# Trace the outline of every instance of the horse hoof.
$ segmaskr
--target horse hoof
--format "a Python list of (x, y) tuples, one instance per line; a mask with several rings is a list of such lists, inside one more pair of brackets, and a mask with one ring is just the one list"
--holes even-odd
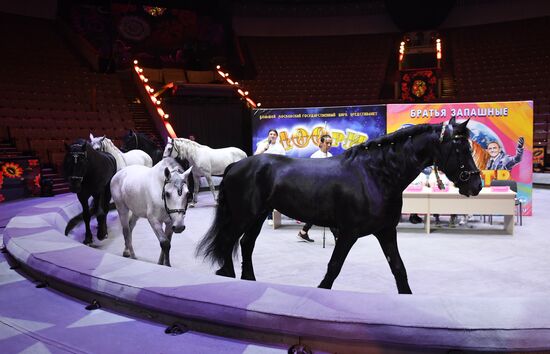
[(130, 258), (130, 253), (128, 252), (123, 252), (123, 257), (128, 258)]
[(235, 278), (235, 274), (228, 274), (225, 270), (221, 269), (220, 269), (214, 273), (217, 275), (222, 276)]
[(97, 239), (101, 241), (107, 238), (108, 235), (106, 234), (104, 235), (97, 235)]
[(83, 244), (87, 246), (91, 246), (93, 245), (93, 241), (91, 240), (85, 240), (84, 239)]
[(256, 279), (254, 275), (242, 275), (241, 278), (242, 280), (255, 281), (256, 281)]

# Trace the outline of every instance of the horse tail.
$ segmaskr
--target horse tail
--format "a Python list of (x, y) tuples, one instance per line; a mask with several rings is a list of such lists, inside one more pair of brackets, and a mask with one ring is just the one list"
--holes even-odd
[(68, 236), (71, 230), (82, 221), (83, 221), (83, 214), (81, 211), (81, 213), (75, 216), (71, 219), (68, 222), (64, 232), (65, 236)]
[[(218, 199), (218, 203), (214, 220), (208, 231), (198, 245), (196, 251), (196, 255), (203, 255), (205, 259), (208, 258), (214, 263), (222, 265), (229, 254), (229, 252), (236, 253), (240, 234), (236, 234), (232, 232), (231, 221), (231, 213), (225, 192), (223, 179), (219, 186)], [(231, 167), (229, 165), (225, 172)]]

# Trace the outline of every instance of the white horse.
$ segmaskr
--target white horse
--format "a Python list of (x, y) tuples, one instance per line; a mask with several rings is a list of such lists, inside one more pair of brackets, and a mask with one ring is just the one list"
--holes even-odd
[(164, 158), (152, 168), (138, 165), (127, 166), (115, 174), (111, 181), (111, 193), (117, 209), (122, 227), (125, 242), (124, 257), (136, 258), (132, 244), (132, 232), (139, 218), (147, 218), (160, 244), (161, 249), (158, 264), (171, 266), (169, 256), (172, 234), (184, 232), (185, 226), (184, 222), (187, 206), (187, 196), (189, 192), (186, 182), (192, 167), (183, 173), (181, 166), (172, 158)]
[(90, 133), (90, 143), (93, 149), (109, 153), (115, 158), (117, 165), (117, 171), (119, 171), (123, 168), (130, 165), (141, 165), (149, 167), (152, 167), (153, 163), (151, 157), (145, 152), (141, 150), (131, 150), (125, 153), (118, 149), (110, 139), (105, 137), (94, 137), (92, 133)]
[(200, 177), (205, 176), (215, 200), (217, 199), (212, 181), (212, 175), (222, 176), (226, 167), (230, 164), (248, 157), (245, 152), (235, 147), (230, 147), (217, 149), (213, 149), (205, 145), (202, 145), (191, 140), (183, 138), (178, 138), (172, 139), (168, 136), (167, 144), (164, 151), (163, 157), (177, 157), (188, 160), (193, 169), (194, 187), (193, 203), (196, 203), (199, 189)]

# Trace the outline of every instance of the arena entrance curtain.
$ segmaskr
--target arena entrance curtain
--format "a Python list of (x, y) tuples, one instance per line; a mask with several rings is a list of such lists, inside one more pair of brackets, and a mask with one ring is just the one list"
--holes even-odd
[(387, 132), (392, 132), (410, 124), (435, 123), (440, 123), (455, 116), (458, 122), (470, 119), (468, 126), (471, 131), (472, 153), (477, 166), (482, 172), (482, 179), (485, 186), (489, 186), (493, 179), (511, 179), (516, 181), (518, 185), (518, 197), (523, 203), (523, 215), (532, 215), (532, 187), (533, 135), (533, 101), (517, 101), (515, 102), (495, 102), (432, 104), (391, 104), (387, 106)]
[(264, 109), (257, 109), (252, 111), (252, 150), (255, 151), (259, 143), (265, 142), (269, 129), (276, 129), (279, 134), (279, 140), (286, 152), (286, 156), (297, 157), (310, 157), (318, 148), (320, 136), (326, 131), (333, 137), (333, 146), (330, 151), (334, 155), (341, 153), (352, 146), (356, 145), (375, 137), (385, 134), (386, 126), (386, 110), (384, 105), (374, 105), (370, 106), (328, 107)]
[(434, 100), (437, 95), (437, 69), (424, 69), (420, 70), (404, 70), (400, 71), (400, 80), (401, 98), (407, 102), (428, 102)]

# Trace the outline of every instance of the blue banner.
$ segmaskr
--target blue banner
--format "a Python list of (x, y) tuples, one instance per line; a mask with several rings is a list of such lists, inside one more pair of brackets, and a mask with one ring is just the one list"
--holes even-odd
[(295, 108), (257, 109), (253, 111), (252, 132), (252, 147), (254, 151), (259, 144), (266, 141), (269, 130), (276, 129), (279, 134), (279, 141), (285, 150), (287, 156), (294, 157), (308, 157), (319, 149), (320, 138), (325, 132), (333, 137), (333, 144), (330, 151), (333, 155), (337, 155), (351, 147), (371, 139), (386, 134), (386, 105), (373, 105), (371, 106), (327, 107)]

